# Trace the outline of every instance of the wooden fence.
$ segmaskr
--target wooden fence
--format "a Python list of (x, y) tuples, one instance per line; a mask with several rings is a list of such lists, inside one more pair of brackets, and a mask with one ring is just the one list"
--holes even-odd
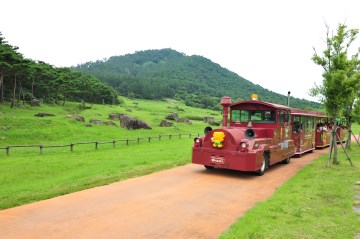
[(113, 144), (113, 148), (117, 142), (125, 142), (127, 146), (128, 144), (129, 146), (129, 142), (134, 142), (139, 143), (142, 141), (147, 140), (147, 142), (151, 142), (152, 139), (155, 139), (160, 140), (164, 138), (168, 138), (170, 140), (175, 137), (177, 137), (180, 139), (184, 136), (189, 136), (187, 137), (191, 138), (195, 136), (199, 138), (200, 134), (163, 134), (156, 136), (138, 137), (134, 139), (120, 139), (108, 141), (98, 142), (100, 141), (87, 142), (83, 142), (73, 143), (61, 145), (48, 145), (48, 146), (40, 144), (26, 145), (13, 145), (4, 147), (0, 147), (0, 150), (4, 150), (6, 151), (6, 155), (10, 155), (10, 149), (13, 148), (39, 148), (40, 152), (41, 155), (44, 149), (48, 148), (52, 148), (69, 147), (71, 152), (73, 152), (74, 148), (74, 146), (79, 145), (83, 145), (94, 144), (96, 150), (97, 148), (98, 150), (98, 146), (102, 144)]

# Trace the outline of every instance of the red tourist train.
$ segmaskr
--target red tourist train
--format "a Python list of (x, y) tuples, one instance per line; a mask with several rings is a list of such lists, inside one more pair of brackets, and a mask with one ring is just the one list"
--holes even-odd
[[(256, 95), (252, 95), (252, 99), (238, 102), (232, 104), (230, 97), (224, 96), (221, 101), (223, 108), (223, 113), (222, 128), (213, 130), (209, 127), (205, 128), (205, 136), (201, 137), (195, 138), (192, 150), (192, 163), (203, 165), (208, 169), (217, 168), (233, 169), (234, 170), (255, 172), (259, 175), (263, 175), (266, 169), (270, 166), (279, 162), (288, 164), (292, 156), (301, 154), (329, 145), (331, 126), (326, 115), (322, 113), (291, 108), (286, 106), (266, 102), (258, 101)], [(346, 139), (346, 129), (339, 128), (339, 135), (341, 139)], [(329, 124), (327, 130), (325, 123)]]

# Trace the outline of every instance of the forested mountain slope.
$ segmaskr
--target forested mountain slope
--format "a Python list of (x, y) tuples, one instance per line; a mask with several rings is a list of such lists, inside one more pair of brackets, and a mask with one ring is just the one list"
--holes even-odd
[[(114, 56), (105, 60), (85, 63), (77, 66), (75, 69), (95, 76), (104, 82), (115, 88), (121, 95), (149, 99), (155, 99), (172, 98), (184, 100), (187, 105), (205, 108), (219, 108), (219, 101), (222, 96), (227, 95), (233, 98), (233, 100), (246, 99), (250, 97), (251, 93), (255, 93), (259, 95), (259, 100), (282, 104), (287, 104), (287, 96), (278, 94), (263, 88), (226, 69), (204, 57), (195, 55), (188, 56), (171, 49), (163, 49), (161, 50), (154, 50), (140, 51), (133, 54), (129, 54), (122, 56)], [(296, 98), (291, 98), (291, 106), (301, 108), (318, 108), (322, 106), (318, 103)]]

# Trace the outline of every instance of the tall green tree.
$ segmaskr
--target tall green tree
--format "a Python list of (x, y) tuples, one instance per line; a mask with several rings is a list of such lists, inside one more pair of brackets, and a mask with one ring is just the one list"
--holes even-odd
[[(22, 58), (21, 54), (17, 53), (18, 48), (10, 45), (10, 43), (9, 45), (3, 36), (2, 38), (2, 34), (0, 31), (0, 100), (1, 104), (4, 100), (5, 90), (5, 81), (4, 79), (6, 74), (10, 72), (14, 73), (16, 71), (14, 66), (20, 62)], [(14, 83), (16, 82), (16, 77), (14, 77)], [(15, 90), (16, 88), (16, 84), (13, 85), (15, 85)]]
[[(358, 53), (349, 58), (348, 54), (349, 48), (356, 38), (359, 29), (353, 29), (347, 30), (347, 26), (343, 24), (339, 24), (335, 35), (330, 34), (330, 30), (328, 25), (326, 25), (326, 48), (320, 56), (314, 48), (314, 53), (312, 59), (315, 64), (322, 66), (323, 70), (323, 81), (321, 85), (315, 85), (315, 87), (311, 89), (311, 94), (314, 96), (320, 96), (321, 100), (324, 104), (327, 112), (332, 119), (332, 120), (336, 125), (336, 120), (345, 109), (348, 109), (350, 115), (351, 114), (352, 106), (356, 97), (355, 93), (357, 84), (356, 83), (356, 60)], [(333, 164), (338, 164), (336, 126), (335, 124), (332, 128), (332, 141), (330, 145), (329, 160), (331, 159), (333, 151)]]

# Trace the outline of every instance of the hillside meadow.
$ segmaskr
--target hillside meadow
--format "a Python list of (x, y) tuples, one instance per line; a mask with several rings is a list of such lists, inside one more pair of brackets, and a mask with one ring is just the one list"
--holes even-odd
[[(66, 103), (65, 106), (43, 104), (39, 107), (30, 107), (10, 109), (9, 105), (4, 104), (0, 106), (0, 148), (12, 145), (28, 145), (41, 144), (45, 146), (66, 144), (82, 142), (102, 142), (120, 139), (154, 136), (162, 135), (161, 140), (154, 138), (149, 142), (145, 139), (139, 141), (130, 141), (128, 146), (125, 141), (116, 142), (115, 147), (111, 144), (100, 144), (96, 150), (94, 144), (86, 145), (75, 145), (71, 153), (70, 147), (52, 148), (44, 148), (41, 155), (38, 148), (11, 148), (9, 157), (4, 149), (0, 150), (0, 183), (2, 189), (0, 196), (0, 209), (8, 208), (77, 191), (126, 179), (177, 166), (186, 164), (191, 162), (191, 148), (194, 136), (189, 137), (189, 134), (202, 134), (203, 129), (208, 125), (201, 120), (205, 116), (212, 116), (220, 121), (222, 115), (218, 112), (188, 107), (181, 103), (174, 101), (153, 101), (135, 100), (124, 98), (124, 103), (120, 105), (94, 105), (89, 109), (81, 110), (78, 103)], [(98, 125), (84, 126), (91, 119), (98, 119), (107, 122), (109, 113), (122, 113), (146, 121), (151, 125), (152, 129), (129, 130), (119, 127), (119, 122), (114, 121), (118, 126)], [(160, 122), (169, 114), (175, 112), (182, 118), (190, 118), (193, 124), (174, 122), (173, 127), (159, 127)], [(79, 122), (66, 116), (70, 114), (79, 114), (85, 118), (85, 122)], [(53, 113), (54, 117), (34, 117), (39, 112)], [(176, 135), (169, 140), (168, 134)], [(184, 134), (179, 138), (178, 134)]]

